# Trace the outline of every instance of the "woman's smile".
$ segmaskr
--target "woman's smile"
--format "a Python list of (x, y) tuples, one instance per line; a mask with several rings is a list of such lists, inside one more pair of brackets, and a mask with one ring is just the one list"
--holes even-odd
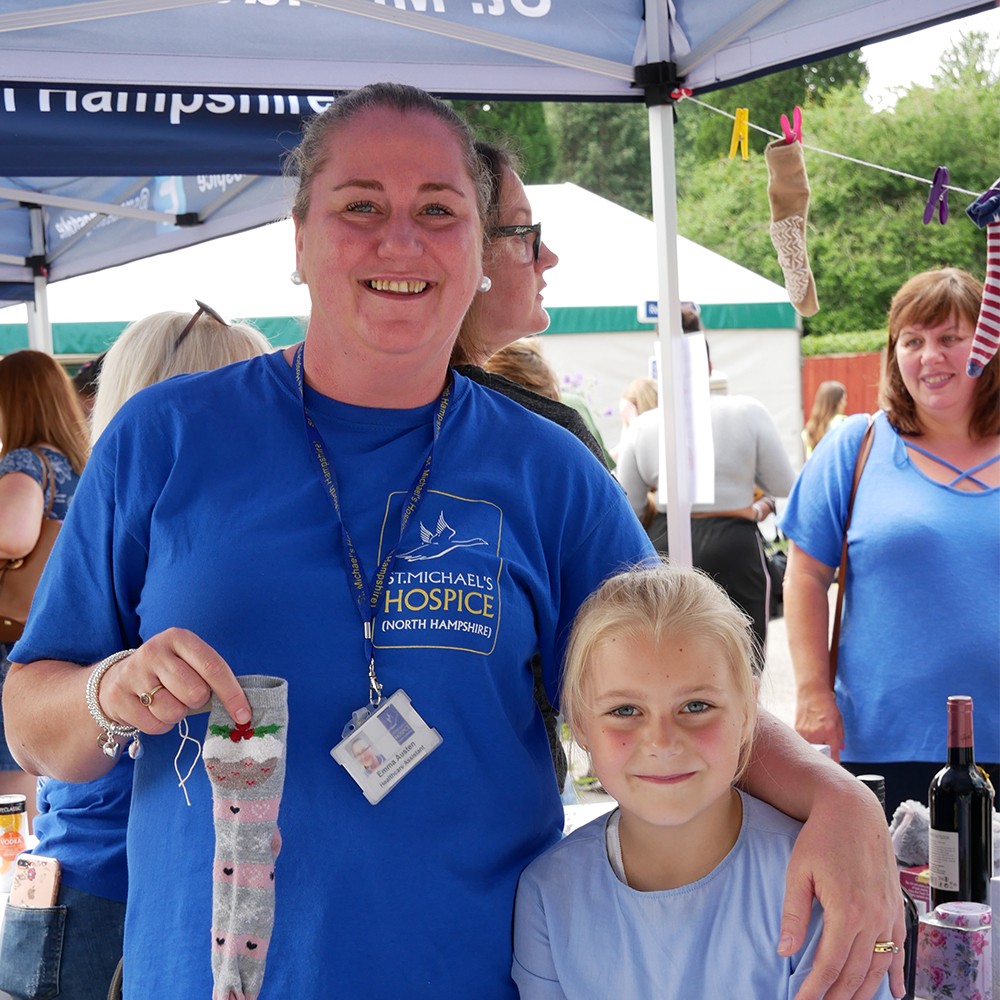
[(429, 286), (428, 281), (418, 280), (396, 279), (371, 279), (363, 283), (373, 291), (389, 293), (395, 295), (414, 295), (424, 292)]

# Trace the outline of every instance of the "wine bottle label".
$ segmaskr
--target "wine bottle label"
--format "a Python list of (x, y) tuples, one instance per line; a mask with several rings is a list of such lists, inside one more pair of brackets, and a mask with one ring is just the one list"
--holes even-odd
[(958, 891), (960, 887), (959, 878), (959, 836), (957, 832), (941, 830), (930, 828), (929, 833), (929, 873), (931, 886), (936, 889), (946, 891)]

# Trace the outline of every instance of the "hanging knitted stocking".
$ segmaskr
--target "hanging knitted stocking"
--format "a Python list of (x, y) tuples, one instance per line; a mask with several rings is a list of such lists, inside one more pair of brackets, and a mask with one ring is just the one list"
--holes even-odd
[(274, 863), (281, 845), (277, 822), (285, 771), (287, 711), (287, 681), (281, 678), (254, 675), (237, 677), (246, 694), (253, 712), (251, 723), (237, 727), (221, 703), (214, 699), (204, 746), (204, 763), (212, 784), (216, 843), (213, 876), (212, 964), (214, 981), (213, 1000), (254, 1000), (260, 992), (274, 917)]
[(786, 143), (784, 139), (778, 139), (765, 146), (765, 158), (769, 172), (768, 194), (771, 210), (770, 234), (784, 278), (789, 300), (799, 314), (806, 317), (814, 315), (819, 309), (814, 279), (809, 264), (805, 236), (810, 190), (806, 173), (802, 146), (800, 142)]
[(978, 377), (986, 366), (995, 356), (1000, 346), (1000, 179), (965, 211), (977, 226), (986, 229), (987, 245), (986, 272), (982, 304), (967, 366), (967, 373), (973, 377)]

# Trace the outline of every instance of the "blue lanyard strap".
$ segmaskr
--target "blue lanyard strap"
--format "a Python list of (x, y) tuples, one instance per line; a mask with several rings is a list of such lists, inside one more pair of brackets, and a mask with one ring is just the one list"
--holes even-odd
[(387, 554), (380, 565), (370, 590), (364, 576), (359, 556), (345, 523), (339, 500), (339, 492), (334, 468), (327, 457), (327, 451), (321, 434), (309, 412), (305, 397), (304, 364), (304, 341), (296, 350), (293, 366), (294, 376), (302, 401), (305, 426), (310, 449), (317, 459), (321, 480), (335, 510), (340, 525), (347, 563), (346, 567), (363, 627), (365, 653), (368, 660), (369, 680), (369, 702), (374, 708), (381, 700), (382, 686), (376, 677), (373, 640), (379, 601), (407, 524), (416, 512), (425, 493), (430, 474), (435, 446), (438, 440), (450, 398), (450, 384), (443, 389), (435, 419), (432, 446), (409, 493), (409, 499), (403, 509), (397, 542)]

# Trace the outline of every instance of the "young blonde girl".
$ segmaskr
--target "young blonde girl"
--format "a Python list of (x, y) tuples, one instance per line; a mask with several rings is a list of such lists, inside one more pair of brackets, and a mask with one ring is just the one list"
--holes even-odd
[[(786, 865), (801, 824), (732, 786), (749, 764), (758, 685), (752, 669), (754, 638), (747, 619), (711, 579), (698, 571), (662, 565), (625, 572), (610, 579), (584, 603), (576, 619), (567, 652), (561, 706), (578, 743), (591, 753), (595, 772), (619, 808), (577, 830), (534, 861), (522, 875), (516, 897), (513, 975), (522, 999), (653, 997), (662, 1000), (738, 997), (742, 1000), (792, 1000), (809, 971), (823, 919), (816, 903), (804, 947), (788, 959), (777, 954)], [(890, 997), (887, 984), (877, 996)]]
[(801, 435), (805, 451), (805, 457), (809, 458), (821, 439), (831, 430), (846, 419), (847, 392), (845, 386), (840, 382), (831, 380), (822, 382), (817, 390), (812, 409)]

